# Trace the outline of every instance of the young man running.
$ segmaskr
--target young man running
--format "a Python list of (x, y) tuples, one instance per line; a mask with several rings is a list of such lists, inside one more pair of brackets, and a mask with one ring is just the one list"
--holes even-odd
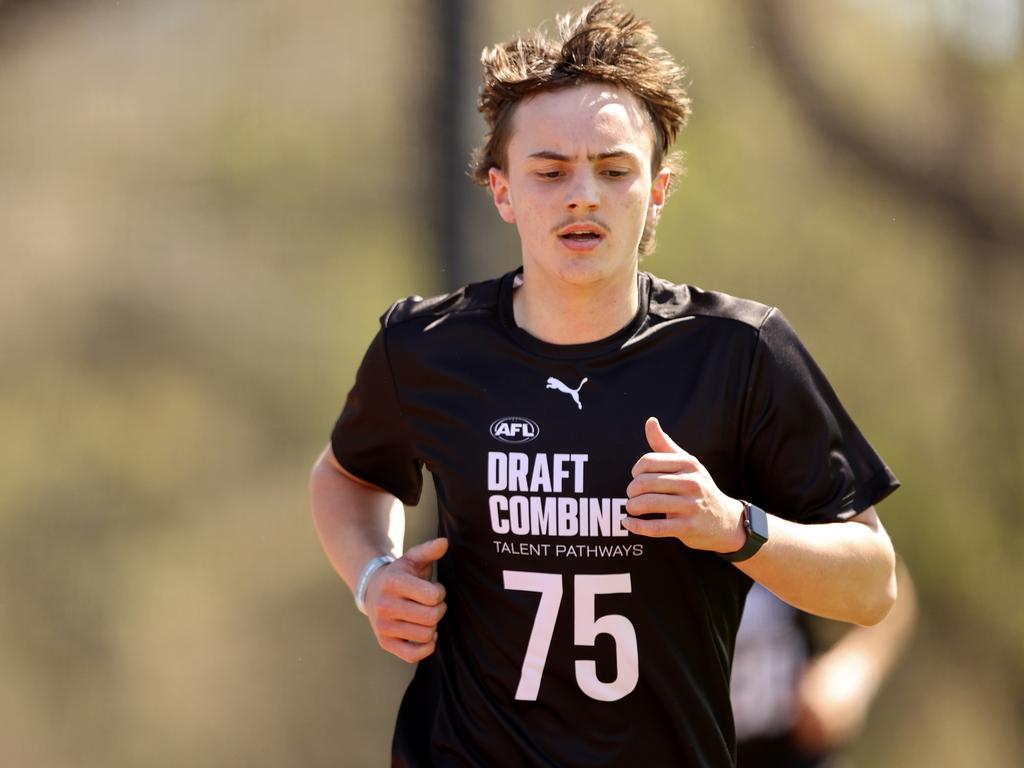
[[(480, 108), (491, 130), (477, 158), (476, 178), (487, 185), (501, 217), (519, 229), (522, 269), (438, 298), (400, 300), (386, 312), (311, 481), (314, 519), (328, 558), (353, 590), (383, 649), (419, 666), (398, 715), (392, 755), (396, 766), (729, 766), (736, 756), (729, 693), (731, 655), (745, 595), (753, 579), (804, 611), (867, 625), (882, 620), (895, 598), (894, 550), (872, 506), (899, 484), (847, 415), (824, 377), (779, 311), (761, 304), (670, 283), (638, 270), (638, 255), (649, 251), (673, 173), (668, 150), (689, 111), (680, 68), (658, 44), (649, 26), (610, 2), (599, 2), (574, 19), (560, 19), (558, 41), (535, 35), (486, 49)], [(419, 500), (423, 464), (431, 471), (437, 491), (440, 535), (392, 561), (387, 519), (395, 505)]]

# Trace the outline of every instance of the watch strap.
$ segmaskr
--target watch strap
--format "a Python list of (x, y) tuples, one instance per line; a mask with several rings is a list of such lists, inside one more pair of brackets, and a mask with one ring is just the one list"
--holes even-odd
[(742, 501), (744, 506), (743, 515), (743, 523), (747, 538), (743, 546), (737, 551), (730, 553), (718, 553), (720, 557), (729, 562), (740, 562), (748, 559), (758, 552), (768, 538), (767, 514), (763, 509), (746, 501)]

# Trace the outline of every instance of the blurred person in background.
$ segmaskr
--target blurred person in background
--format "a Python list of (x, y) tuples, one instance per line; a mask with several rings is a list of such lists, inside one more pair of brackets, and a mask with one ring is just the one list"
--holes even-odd
[(899, 596), (888, 616), (875, 627), (852, 626), (830, 646), (822, 647), (821, 633), (814, 631), (819, 620), (793, 608), (756, 583), (748, 593), (734, 651), (731, 691), (738, 750), (737, 768), (839, 768), (843, 763), (841, 753), (860, 733), (876, 695), (909, 643), (917, 617), (916, 592), (903, 560), (897, 562)]
[[(781, 313), (767, 305), (665, 281), (638, 269), (639, 255), (649, 252), (676, 166), (668, 151), (690, 110), (681, 68), (661, 46), (649, 25), (610, 2), (598, 2), (577, 17), (560, 18), (557, 41), (538, 33), (484, 50), (484, 84), (478, 104), (491, 130), (473, 169), (504, 221), (518, 227), (523, 267), (431, 300), (411, 296), (387, 310), (310, 481), (313, 515), (322, 546), (385, 650), (418, 666), (400, 707), (392, 750), (394, 766), (634, 766), (639, 764), (718, 768), (734, 765), (735, 743), (729, 694), (730, 656), (746, 592), (754, 579), (806, 611), (864, 625), (882, 621), (895, 599), (894, 550), (873, 506), (899, 486), (895, 477), (850, 419), (824, 376)], [(387, 522), (400, 505), (418, 502), (425, 464), (437, 491), (439, 536), (396, 555)]]

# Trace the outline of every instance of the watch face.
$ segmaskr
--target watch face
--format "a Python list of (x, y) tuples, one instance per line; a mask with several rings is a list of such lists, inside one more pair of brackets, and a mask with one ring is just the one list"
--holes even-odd
[(767, 520), (767, 515), (764, 510), (752, 504), (747, 504), (747, 526), (750, 536), (758, 539), (763, 542), (768, 540), (769, 534)]
[(732, 553), (719, 553), (720, 557), (730, 562), (739, 562), (748, 559), (758, 552), (761, 547), (768, 539), (768, 533), (767, 514), (759, 507), (744, 501), (744, 513), (743, 522), (747, 535), (746, 542), (740, 550)]

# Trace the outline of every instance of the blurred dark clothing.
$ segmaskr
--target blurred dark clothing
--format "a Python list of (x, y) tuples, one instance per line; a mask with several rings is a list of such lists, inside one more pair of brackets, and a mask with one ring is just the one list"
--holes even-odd
[(803, 754), (791, 741), (788, 733), (776, 736), (753, 738), (738, 742), (737, 749), (737, 768), (828, 768), (834, 764), (826, 757), (814, 757)]
[(731, 681), (731, 693), (737, 737), (737, 768), (826, 768), (830, 763), (826, 757), (805, 755), (791, 740), (791, 732), (796, 716), (795, 697), (796, 687), (813, 650), (811, 634), (804, 614), (780, 600), (755, 582), (748, 595), (737, 639)]

